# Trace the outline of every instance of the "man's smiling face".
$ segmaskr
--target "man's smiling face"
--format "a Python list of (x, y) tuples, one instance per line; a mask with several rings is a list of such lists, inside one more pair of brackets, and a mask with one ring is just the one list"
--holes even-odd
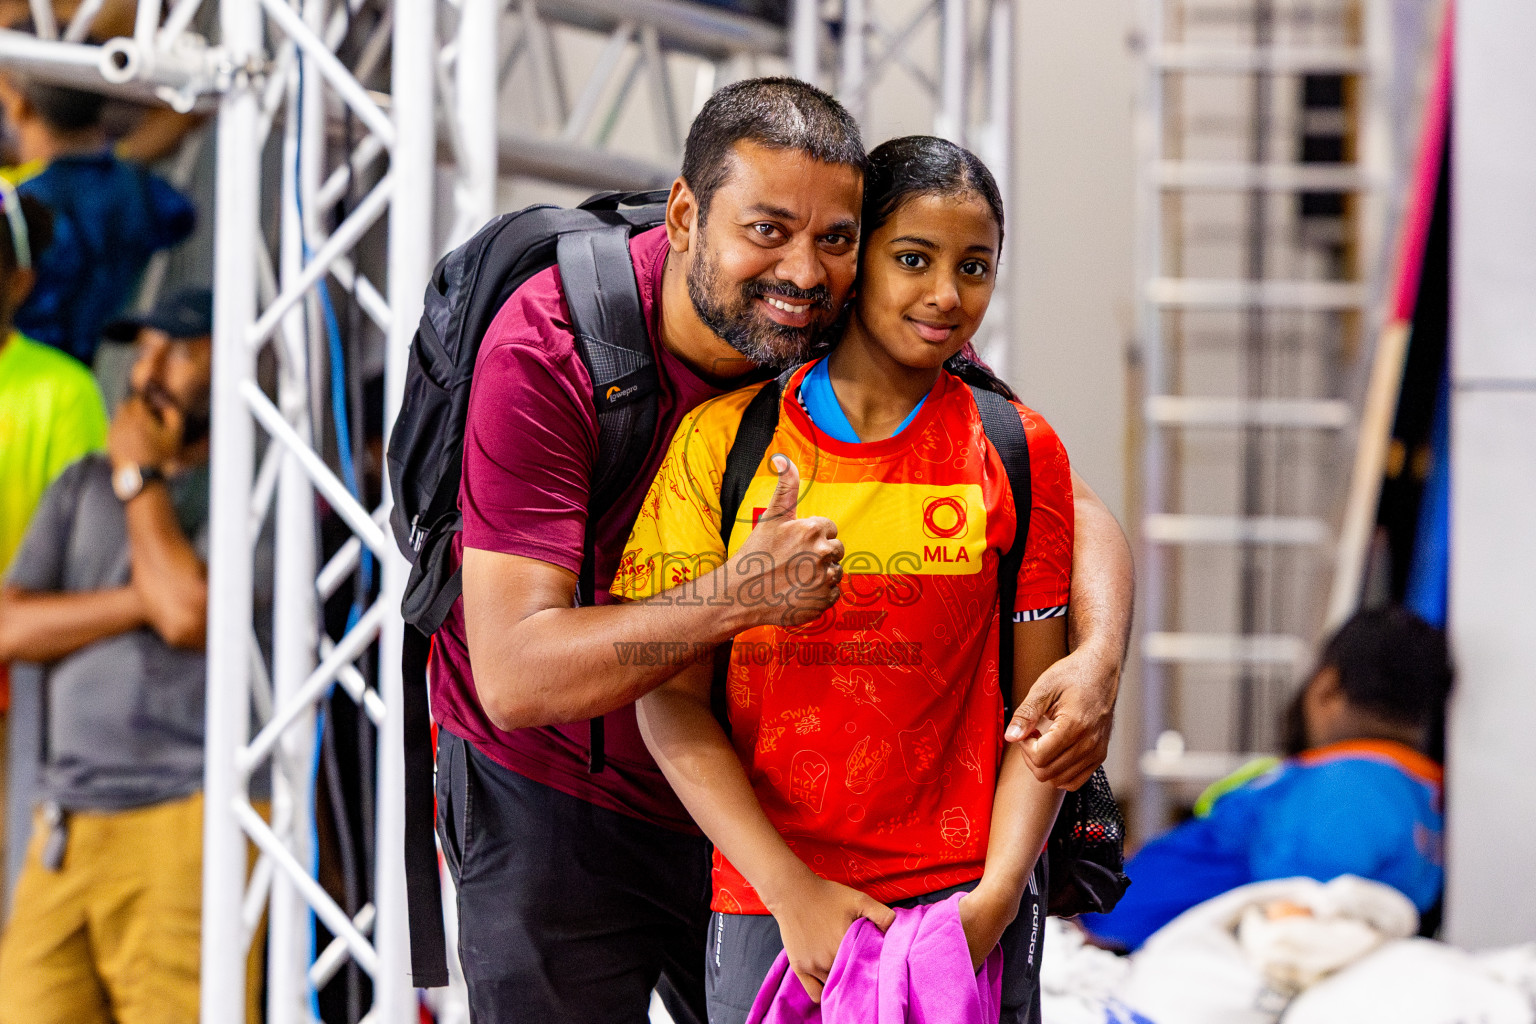
[(857, 168), (819, 161), (800, 151), (770, 148), (742, 141), (732, 148), (730, 174), (710, 199), (687, 271), (688, 294), (701, 321), (754, 364), (786, 366), (804, 360), (821, 333), (833, 324), (846, 301), (857, 271), (859, 217), (863, 180)]

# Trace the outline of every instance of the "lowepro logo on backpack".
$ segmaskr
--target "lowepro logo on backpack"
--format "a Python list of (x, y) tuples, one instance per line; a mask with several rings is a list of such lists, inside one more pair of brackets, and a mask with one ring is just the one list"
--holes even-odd
[(594, 385), (594, 404), (599, 416), (635, 401), (651, 396), (656, 392), (659, 384), (654, 366), (646, 365), (602, 387)]

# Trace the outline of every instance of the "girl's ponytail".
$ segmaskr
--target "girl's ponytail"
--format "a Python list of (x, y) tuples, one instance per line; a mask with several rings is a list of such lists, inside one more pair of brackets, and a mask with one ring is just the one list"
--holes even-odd
[(969, 385), (991, 391), (1011, 401), (1019, 401), (1018, 396), (1009, 385), (998, 376), (981, 358), (969, 341), (961, 350), (945, 362), (944, 369)]

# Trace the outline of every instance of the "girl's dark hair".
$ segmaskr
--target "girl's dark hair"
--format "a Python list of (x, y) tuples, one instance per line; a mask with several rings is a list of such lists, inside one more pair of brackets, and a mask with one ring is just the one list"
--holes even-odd
[(861, 222), (862, 236), (867, 238), (882, 225), (906, 202), (918, 196), (938, 196), (956, 198), (974, 194), (986, 203), (997, 225), (1001, 242), (1004, 225), (1004, 212), (1002, 196), (993, 176), (982, 161), (968, 150), (940, 137), (916, 135), (889, 140), (869, 153), (869, 169), (866, 179)]
[[(986, 204), (997, 226), (1001, 245), (1004, 228), (1004, 207), (1001, 192), (991, 172), (975, 154), (940, 137), (915, 135), (893, 139), (878, 146), (869, 154), (861, 221), (861, 238), (866, 240), (907, 202), (919, 196), (960, 197), (977, 196)], [(970, 343), (944, 363), (946, 370), (968, 383), (1016, 400), (1018, 395), (981, 360)]]

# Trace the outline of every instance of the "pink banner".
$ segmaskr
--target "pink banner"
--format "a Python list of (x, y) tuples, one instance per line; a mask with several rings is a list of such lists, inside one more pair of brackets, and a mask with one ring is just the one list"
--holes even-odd
[(1424, 117), (1419, 149), (1404, 217), (1391, 318), (1395, 321), (1411, 321), (1416, 303), (1425, 248), (1437, 192), (1450, 103), (1452, 72), (1454, 9), (1453, 1), (1446, 3), (1435, 75), (1424, 104)]

